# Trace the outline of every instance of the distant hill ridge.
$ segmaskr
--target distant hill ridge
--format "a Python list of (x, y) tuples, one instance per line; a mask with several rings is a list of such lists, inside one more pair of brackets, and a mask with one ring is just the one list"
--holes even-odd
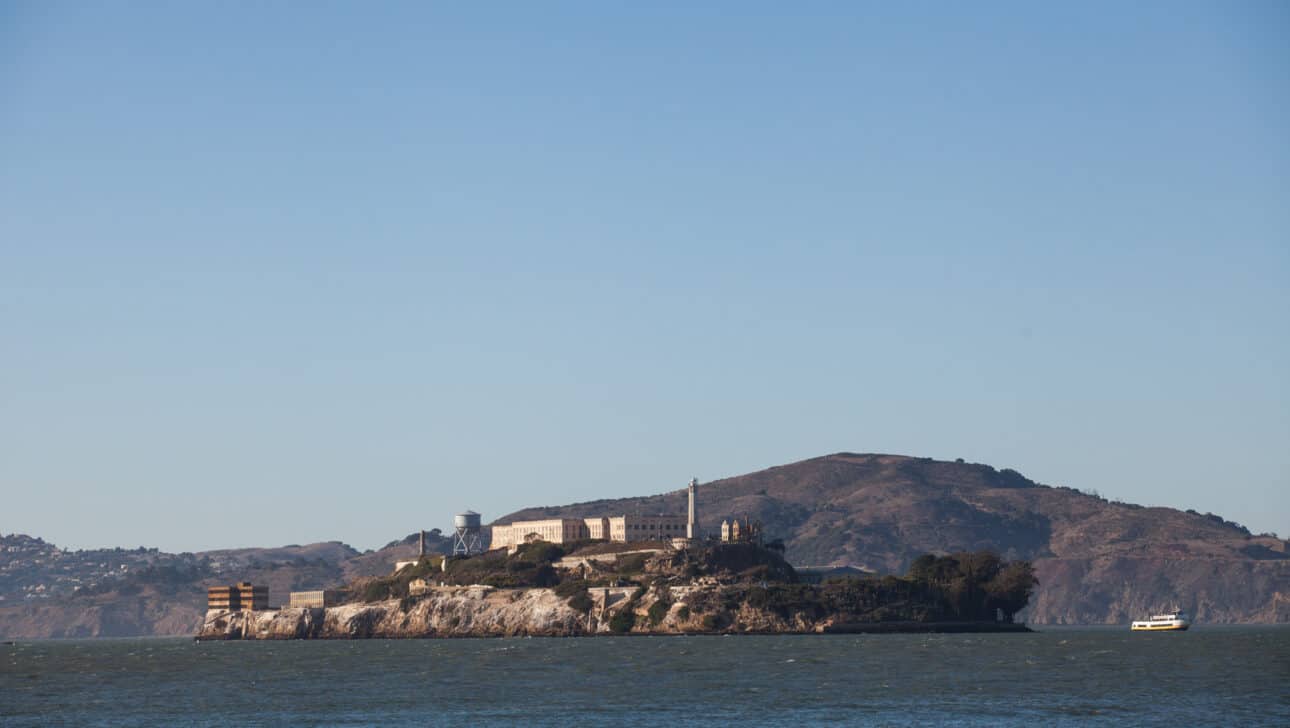
[[(838, 453), (701, 484), (699, 502), (700, 528), (713, 533), (724, 516), (745, 515), (763, 520), (769, 534), (784, 539), (792, 563), (850, 564), (885, 573), (903, 571), (918, 554), (990, 548), (1009, 558), (1034, 560), (1041, 585), (1025, 618), (1036, 623), (1086, 623), (1127, 622), (1138, 615), (1175, 605), (1191, 610), (1200, 622), (1290, 622), (1290, 544), (1270, 534), (1255, 536), (1242, 526), (1217, 516), (1110, 501), (1093, 494), (1039, 484), (1010, 469), (998, 470), (988, 465), (885, 454)], [(680, 489), (658, 495), (525, 509), (500, 518), (496, 522), (567, 515), (571, 517), (618, 513), (683, 512), (685, 491)]]
[[(126, 549), (63, 550), (38, 538), (17, 534), (0, 537), (0, 638), (54, 638), (192, 634), (199, 627), (206, 607), (205, 588), (245, 580), (269, 586), (271, 605), (285, 602), (290, 591), (332, 588), (361, 577), (389, 573), (394, 562), (417, 553), (417, 534), (411, 534), (376, 551), (360, 552), (338, 541), (270, 548), (241, 548), (174, 554), (146, 548)], [(428, 549), (442, 553), (449, 548), (449, 539), (434, 531), (428, 533)]]
[[(882, 454), (838, 453), (701, 484), (699, 499), (700, 526), (714, 533), (723, 517), (745, 515), (762, 520), (770, 537), (784, 538), (790, 562), (798, 564), (851, 564), (882, 573), (902, 573), (919, 554), (992, 549), (1007, 557), (1033, 560), (1041, 585), (1021, 618), (1033, 623), (1126, 623), (1143, 614), (1177, 606), (1188, 610), (1201, 622), (1290, 622), (1290, 544), (1269, 534), (1257, 535), (1219, 516), (1114, 502), (1072, 489), (1038, 484), (1013, 471), (986, 465)], [(282, 602), (290, 590), (328, 588), (362, 577), (388, 573), (393, 563), (416, 553), (415, 533), (363, 554), (338, 541), (267, 549), (234, 549), (170, 555), (155, 549), (64, 551), (35, 537), (0, 535), (0, 638), (191, 634), (201, 625), (205, 586), (245, 579), (269, 585), (273, 604)], [(684, 488), (662, 494), (524, 509), (497, 520), (625, 513), (685, 512)], [(429, 549), (446, 553), (450, 539), (431, 531)]]

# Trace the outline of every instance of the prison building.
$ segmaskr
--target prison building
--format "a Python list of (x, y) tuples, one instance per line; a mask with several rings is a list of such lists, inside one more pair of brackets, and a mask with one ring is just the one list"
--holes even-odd
[(269, 609), (268, 586), (255, 586), (248, 582), (242, 582), (231, 586), (218, 586), (208, 588), (208, 609), (213, 609), (234, 611), (257, 610)]
[(687, 515), (659, 515), (655, 516), (635, 515), (624, 515), (609, 518), (610, 540), (624, 542), (661, 540), (668, 541), (674, 538), (684, 538), (687, 533)]
[(687, 487), (688, 513), (677, 515), (629, 515), (576, 518), (554, 518), (542, 520), (521, 521), (491, 526), (489, 549), (507, 549), (512, 552), (521, 544), (538, 540), (554, 543), (567, 543), (584, 539), (623, 542), (646, 541), (662, 541), (671, 543), (679, 549), (699, 541), (696, 507), (698, 480), (692, 478)]
[(609, 540), (610, 536), (610, 530), (609, 519), (605, 517), (599, 517), (597, 518), (584, 518), (583, 520), (587, 530), (586, 538), (597, 540)]
[(557, 518), (540, 520), (514, 522), (510, 524), (492, 526), (490, 549), (507, 548), (530, 541), (546, 541), (552, 543), (566, 543), (586, 538), (587, 527), (582, 519)]
[(492, 527), (490, 549), (511, 548), (530, 541), (545, 541), (553, 543), (567, 543), (585, 539), (606, 540), (622, 542), (637, 541), (669, 541), (676, 538), (684, 538), (687, 532), (687, 517), (683, 515), (667, 515), (651, 516), (624, 515), (578, 519), (564, 518), (516, 522)]
[(334, 606), (340, 603), (342, 592), (335, 590), (318, 590), (314, 591), (290, 592), (289, 606), (293, 608), (320, 608)]

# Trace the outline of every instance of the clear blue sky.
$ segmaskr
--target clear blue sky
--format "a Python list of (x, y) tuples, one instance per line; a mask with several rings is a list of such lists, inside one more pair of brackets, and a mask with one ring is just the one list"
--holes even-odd
[(489, 519), (524, 506), (653, 493), (835, 451), (876, 451), (982, 462), (1127, 501), (1212, 512), (1290, 536), (1290, 12), (1286, 3), (857, 3), (457, 3), (4, 3), (0, 16), (0, 532), (27, 532), (70, 547), (150, 545), (174, 551), (340, 539), (366, 549), (473, 508)]

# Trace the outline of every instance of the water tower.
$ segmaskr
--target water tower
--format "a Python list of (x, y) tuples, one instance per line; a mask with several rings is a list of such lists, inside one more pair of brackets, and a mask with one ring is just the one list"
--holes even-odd
[(453, 548), (453, 556), (461, 555), (468, 556), (483, 552), (481, 521), (481, 514), (469, 510), (458, 514), (454, 518), (454, 526), (455, 532)]

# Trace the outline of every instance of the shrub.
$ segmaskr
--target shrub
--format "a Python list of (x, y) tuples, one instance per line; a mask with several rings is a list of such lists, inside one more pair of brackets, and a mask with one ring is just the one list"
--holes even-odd
[(651, 626), (656, 626), (660, 624), (669, 612), (671, 605), (668, 601), (660, 600), (654, 603), (648, 610), (648, 614)]
[(590, 610), (594, 607), (594, 603), (592, 599), (585, 589), (583, 591), (570, 597), (567, 602), (569, 607), (579, 612), (586, 612)]
[(693, 610), (699, 613), (712, 612), (719, 611), (722, 607), (721, 590), (702, 590), (691, 594), (685, 599)]
[(559, 577), (554, 568), (549, 562), (538, 567), (535, 571), (533, 577), (533, 582), (536, 587), (550, 587), (556, 585), (559, 581)]
[(725, 627), (727, 623), (724, 613), (717, 613), (704, 615), (701, 622), (702, 628), (707, 631), (718, 631)]
[(573, 579), (562, 582), (554, 588), (554, 593), (558, 596), (566, 598), (573, 596), (581, 592), (585, 593), (587, 588), (587, 584), (585, 580), (579, 579)]
[(523, 584), (512, 575), (501, 573), (499, 574), (490, 574), (476, 581), (485, 585), (497, 588), (517, 588)]
[(554, 587), (561, 581), (548, 558), (563, 552), (553, 544), (535, 543), (526, 545), (526, 549), (509, 558), (504, 551), (497, 551), (467, 558), (453, 559), (448, 562), (448, 572), (434, 578), (458, 585), (471, 584), (483, 584), (501, 588), (542, 587)]
[(588, 592), (586, 580), (568, 580), (556, 586), (554, 591), (558, 596), (565, 597), (570, 608), (580, 612), (586, 612), (593, 607), (594, 603)]
[(566, 552), (561, 546), (547, 542), (539, 541), (531, 543), (520, 545), (517, 551), (516, 559), (537, 563), (551, 563), (563, 557)]
[(609, 623), (609, 627), (611, 631), (617, 634), (624, 634), (630, 632), (635, 624), (636, 616), (630, 604), (612, 616)]
[(618, 573), (625, 575), (638, 573), (644, 570), (646, 559), (646, 554), (630, 554), (620, 558), (616, 562)]
[(793, 582), (798, 580), (795, 572), (779, 552), (748, 543), (724, 543), (706, 548), (698, 557), (707, 573), (717, 573), (722, 572), (745, 575), (744, 580), (763, 580)]
[(362, 596), (362, 601), (367, 602), (381, 601), (389, 597), (390, 590), (389, 585), (386, 581), (378, 579), (367, 584), (364, 588)]
[(688, 606), (682, 604), (677, 610), (677, 615), (678, 619), (683, 620), (687, 620), (690, 616), (690, 610)]

